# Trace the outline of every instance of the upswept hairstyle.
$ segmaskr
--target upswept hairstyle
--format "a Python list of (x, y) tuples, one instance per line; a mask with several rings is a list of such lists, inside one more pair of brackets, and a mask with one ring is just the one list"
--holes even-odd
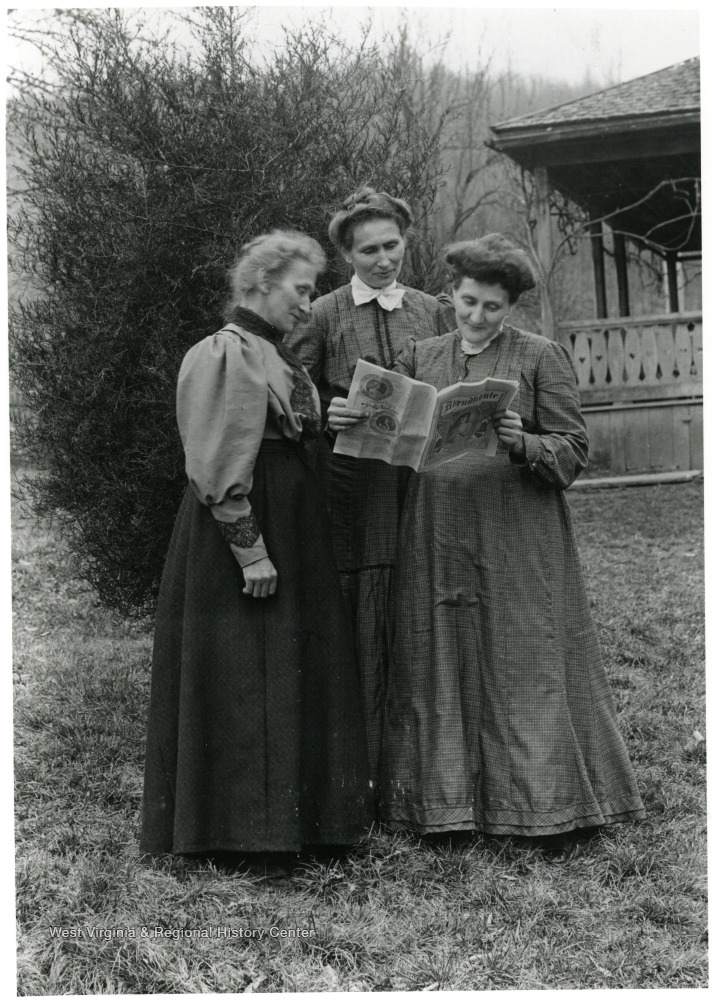
[(535, 287), (537, 282), (533, 265), (527, 253), (501, 234), (494, 233), (477, 240), (458, 242), (447, 247), (445, 251), (445, 262), (454, 288), (458, 288), (463, 278), (467, 277), (486, 284), (499, 284), (507, 291), (511, 305), (516, 303), (521, 294)]
[(262, 275), (275, 279), (280, 278), (299, 259), (311, 264), (319, 274), (326, 269), (326, 256), (318, 242), (312, 238), (298, 231), (278, 229), (258, 236), (241, 248), (234, 264), (229, 273), (232, 294), (228, 307), (228, 311), (239, 305), (243, 296), (256, 288)]
[(371, 187), (362, 187), (343, 202), (341, 210), (335, 213), (329, 225), (328, 234), (330, 241), (340, 249), (350, 250), (352, 246), (354, 229), (359, 223), (376, 219), (384, 219), (396, 222), (403, 237), (413, 222), (413, 214), (407, 203), (384, 192), (377, 192)]

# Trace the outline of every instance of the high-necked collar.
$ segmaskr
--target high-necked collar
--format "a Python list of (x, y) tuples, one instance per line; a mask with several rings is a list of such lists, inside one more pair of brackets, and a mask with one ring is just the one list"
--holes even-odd
[(489, 347), (495, 340), (501, 336), (504, 324), (502, 324), (497, 331), (488, 339), (478, 344), (473, 344), (468, 341), (461, 334), (461, 349), (464, 354), (468, 356), (475, 356), (481, 353)]
[(230, 320), (240, 326), (252, 333), (262, 337), (275, 344), (281, 344), (285, 334), (279, 330), (258, 314), (251, 309), (241, 306), (235, 306), (231, 312)]

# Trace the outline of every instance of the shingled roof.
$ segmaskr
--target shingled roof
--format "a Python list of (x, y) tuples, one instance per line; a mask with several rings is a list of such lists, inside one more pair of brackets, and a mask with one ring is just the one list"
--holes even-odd
[(637, 118), (700, 111), (700, 59), (696, 57), (666, 68), (561, 105), (508, 120), (493, 126), (495, 133), (511, 129), (534, 129), (547, 126), (612, 120), (618, 118)]
[(699, 211), (691, 222), (684, 204), (697, 205), (699, 200), (700, 156), (700, 58), (696, 58), (603, 90), (580, 99), (491, 126), (492, 138), (488, 145), (505, 154), (529, 171), (544, 170), (550, 188), (558, 190), (583, 207), (594, 218), (614, 218), (617, 228), (663, 248), (698, 250), (702, 241)]

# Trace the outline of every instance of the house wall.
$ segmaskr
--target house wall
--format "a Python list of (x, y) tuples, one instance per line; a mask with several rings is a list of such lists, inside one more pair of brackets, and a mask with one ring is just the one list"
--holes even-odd
[(589, 466), (585, 474), (587, 478), (700, 470), (703, 466), (702, 428), (702, 313), (689, 313), (561, 323), (557, 329), (557, 338), (571, 353), (590, 439)]
[(665, 401), (631, 404), (614, 404), (610, 406), (583, 407), (590, 439), (589, 464), (584, 477), (588, 478), (696, 470), (703, 470), (703, 411), (701, 398), (687, 401)]

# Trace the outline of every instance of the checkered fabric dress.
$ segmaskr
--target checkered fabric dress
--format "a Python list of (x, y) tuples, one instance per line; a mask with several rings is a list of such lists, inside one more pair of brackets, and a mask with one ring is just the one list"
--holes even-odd
[[(369, 761), (374, 777), (378, 775), (388, 663), (388, 652), (392, 639), (392, 595), (399, 515), (411, 470), (389, 466), (385, 462), (332, 455), (328, 436), (322, 440), (318, 458), (318, 469), (331, 519), (335, 554), (343, 593), (353, 619), (357, 657), (365, 701)], [(434, 297), (407, 287), (401, 308), (386, 312), (375, 300), (356, 307), (350, 284), (318, 299), (314, 304), (310, 321), (285, 338), (285, 343), (298, 354), (319, 390), (324, 415), (333, 396), (347, 396), (358, 358), (390, 368), (410, 339), (432, 338), (454, 328), (454, 313)]]
[(581, 572), (569, 509), (563, 491), (586, 465), (588, 442), (571, 361), (563, 346), (509, 327), (480, 355), (464, 355), (458, 333), (408, 346), (395, 369), (441, 388), (459, 381), (475, 382), (489, 376), (518, 380), (520, 388), (511, 407), (522, 415), (527, 459), (517, 462), (504, 450), (493, 457), (467, 456), (411, 478), (401, 520), (396, 589), (396, 633), (389, 680), (383, 750), (382, 813), (392, 824), (422, 831), (474, 829), (497, 834), (543, 835), (645, 816), (629, 759), (619, 731)]

